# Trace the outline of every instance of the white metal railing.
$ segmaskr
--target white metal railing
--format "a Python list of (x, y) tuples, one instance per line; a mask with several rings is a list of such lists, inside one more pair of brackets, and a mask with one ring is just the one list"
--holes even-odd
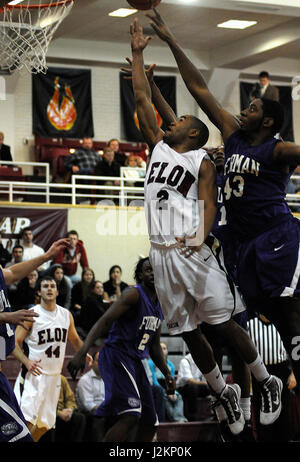
[[(76, 205), (82, 199), (90, 200), (94, 204), (101, 200), (105, 199), (118, 200), (119, 206), (127, 206), (131, 200), (143, 200), (144, 196), (144, 190), (143, 186), (144, 178), (124, 177), (127, 170), (137, 170), (141, 175), (145, 174), (145, 169), (139, 168), (121, 167), (121, 177), (115, 177), (84, 175), (72, 175), (71, 183), (52, 183), (49, 181), (50, 175), (48, 163), (23, 162), (16, 162), (0, 161), (0, 164), (12, 164), (43, 167), (46, 169), (46, 173), (45, 182), (41, 182), (8, 181), (0, 179), (0, 201), (4, 201), (13, 202), (21, 200), (34, 203), (34, 199), (26, 200), (29, 196), (41, 196), (45, 198), (45, 203), (56, 203), (55, 198), (61, 198), (56, 202)], [(300, 213), (300, 194), (286, 194), (287, 202), (295, 211)], [(291, 179), (298, 180), (300, 185), (300, 175), (293, 175)], [(98, 182), (109, 182), (118, 182), (118, 184), (105, 184), (99, 185)], [(141, 183), (141, 187), (133, 186), (129, 185), (133, 183)], [(65, 202), (63, 198), (67, 199)]]
[[(30, 166), (38, 166), (46, 168), (46, 173), (45, 182), (27, 182), (15, 180), (9, 181), (0, 179), (0, 201), (6, 201), (5, 195), (9, 202), (13, 202), (22, 200), (28, 202), (35, 202), (31, 199), (26, 201), (27, 196), (36, 196), (45, 197), (45, 203), (55, 202), (54, 198), (69, 198), (64, 203), (75, 205), (83, 198), (94, 203), (103, 199), (117, 199), (120, 206), (124, 206), (128, 205), (128, 200), (138, 199), (143, 200), (144, 190), (142, 183), (144, 182), (145, 169), (141, 168), (121, 167), (121, 177), (115, 177), (88, 175), (72, 175), (71, 179), (71, 183), (51, 183), (49, 180), (50, 175), (49, 168), (49, 164), (45, 163), (23, 162), (10, 162), (2, 161), (1, 164), (14, 164)], [(126, 178), (126, 172), (136, 170), (142, 177), (132, 178)], [(105, 184), (99, 185), (98, 182), (110, 182), (119, 184)], [(133, 186), (129, 185), (133, 183), (141, 183), (141, 187)]]

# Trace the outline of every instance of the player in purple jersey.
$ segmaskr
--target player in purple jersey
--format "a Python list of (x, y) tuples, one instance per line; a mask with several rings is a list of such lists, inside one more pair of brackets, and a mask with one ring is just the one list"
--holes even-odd
[(15, 326), (19, 325), (26, 328), (24, 322), (34, 322), (34, 318), (39, 315), (32, 311), (22, 310), (12, 312), (8, 298), (6, 285), (10, 284), (25, 277), (31, 272), (47, 261), (53, 259), (58, 253), (62, 247), (68, 245), (68, 240), (62, 239), (53, 243), (46, 253), (29, 261), (18, 263), (5, 269), (0, 268), (0, 442), (33, 442), (31, 435), (10, 384), (6, 377), (1, 371), (1, 362), (5, 360), (15, 349)]
[[(231, 114), (220, 105), (209, 90), (200, 72), (187, 57), (155, 8), (154, 15), (147, 15), (153, 20), (151, 24), (161, 39), (165, 41), (171, 49), (187, 88), (214, 125), (220, 130), (225, 145), (224, 196), (228, 222), (236, 247), (236, 256), (238, 285), (245, 299), (247, 306), (264, 314), (276, 327), (291, 358), (293, 370), (296, 378), (300, 384), (300, 357), (296, 350), (300, 334), (300, 254), (299, 250), (300, 234), (300, 223), (292, 214), (285, 200), (286, 185), (295, 166), (300, 164), (300, 146), (273, 137), (280, 131), (284, 119), (282, 106), (277, 102), (265, 99), (254, 99), (248, 108), (242, 111), (239, 118)], [(272, 383), (268, 390), (274, 397), (277, 392)]]
[(166, 378), (167, 393), (173, 394), (175, 389), (174, 381), (170, 373), (160, 346), (160, 340), (161, 322), (163, 317), (160, 305), (155, 291), (153, 271), (148, 258), (143, 258), (137, 263), (135, 274), (136, 285), (125, 290), (122, 295), (105, 313), (94, 326), (85, 340), (84, 344), (67, 366), (74, 380), (79, 369), (84, 366), (84, 357), (96, 340), (100, 338), (101, 342), (99, 360), (99, 369), (105, 384), (105, 400), (99, 407), (95, 414), (101, 417), (115, 417), (116, 421), (107, 432), (104, 438), (103, 442), (121, 442), (128, 441), (133, 428), (137, 425), (137, 432), (134, 441), (141, 442), (152, 441), (155, 434), (155, 427), (158, 423), (150, 384), (141, 360), (150, 356)]

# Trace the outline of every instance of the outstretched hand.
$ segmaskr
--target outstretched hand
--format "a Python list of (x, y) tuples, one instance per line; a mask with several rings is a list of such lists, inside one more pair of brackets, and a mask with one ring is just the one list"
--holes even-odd
[(50, 260), (56, 257), (61, 249), (70, 246), (70, 239), (66, 238), (64, 238), (54, 242), (51, 246), (46, 253), (48, 260)]
[[(150, 83), (154, 81), (154, 70), (156, 66), (156, 64), (152, 64), (147, 67), (145, 65), (145, 73), (149, 82)], [(126, 61), (129, 63), (130, 67), (130, 68), (121, 67), (120, 70), (126, 73), (128, 75), (124, 76), (124, 78), (129, 80), (132, 79), (132, 59), (131, 59), (128, 57), (126, 57)]]
[(160, 38), (164, 41), (169, 42), (175, 39), (173, 35), (166, 24), (161, 16), (155, 8), (151, 9), (153, 10), (154, 14), (147, 13), (146, 16), (151, 20), (150, 24)]
[(167, 395), (174, 395), (175, 393), (175, 379), (170, 375), (169, 375), (165, 377), (166, 387), (166, 391)]
[(39, 314), (33, 311), (34, 310), (30, 310), (22, 309), (24, 310), (20, 310), (13, 312), (7, 312), (1, 313), (2, 315), (0, 319), (1, 322), (3, 318), (3, 322), (15, 325), (17, 326), (18, 325), (22, 327), (26, 330), (28, 331), (29, 330), (24, 323), (25, 322), (31, 322), (31, 323), (35, 322), (34, 317), (39, 317)]
[(142, 52), (146, 47), (151, 38), (150, 36), (145, 37), (143, 34), (143, 29), (141, 25), (139, 25), (138, 20), (139, 19), (135, 18), (133, 24), (130, 25), (131, 44), (131, 48), (133, 52), (139, 51)]
[(86, 364), (86, 355), (82, 355), (78, 353), (74, 355), (74, 356), (70, 361), (67, 366), (68, 371), (69, 371), (71, 376), (73, 380), (75, 380), (78, 372), (80, 369), (82, 373), (83, 372)]

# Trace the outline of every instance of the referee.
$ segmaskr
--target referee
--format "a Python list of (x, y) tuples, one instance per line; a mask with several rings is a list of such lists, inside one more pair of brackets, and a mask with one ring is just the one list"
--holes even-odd
[(260, 390), (254, 377), (252, 375), (252, 400), (257, 437), (257, 441), (262, 442), (278, 441), (283, 442), (291, 441), (292, 435), (292, 431), (290, 417), (290, 391), (288, 386), (293, 374), (289, 360), (279, 334), (274, 325), (267, 319), (263, 315), (259, 314), (258, 316), (248, 321), (249, 334), (255, 344), (260, 355), (266, 366), (269, 373), (278, 377), (282, 380), (283, 385), (282, 396), (282, 410), (280, 416), (272, 425), (266, 426), (259, 424), (260, 395)]

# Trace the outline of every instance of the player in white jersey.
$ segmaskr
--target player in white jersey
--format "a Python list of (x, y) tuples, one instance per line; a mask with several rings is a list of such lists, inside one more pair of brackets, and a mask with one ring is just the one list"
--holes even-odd
[[(56, 300), (58, 293), (56, 283), (50, 276), (45, 276), (39, 281), (38, 294), (41, 298), (40, 303), (32, 308), (39, 316), (35, 324), (26, 326), (28, 330), (18, 326), (16, 330), (16, 347), (13, 354), (27, 369), (20, 372), (15, 385), (15, 393), (20, 402), (20, 406), (34, 441), (38, 441), (44, 433), (55, 426), (57, 405), (59, 397), (61, 382), (61, 376), (67, 341), (69, 340), (77, 352), (83, 343), (77, 333), (71, 313), (66, 309), (56, 304)], [(24, 341), (24, 353), (22, 347)]]
[[(240, 390), (238, 385), (226, 385), (214, 357), (210, 346), (198, 327), (202, 320), (214, 326), (216, 335), (221, 335), (238, 351), (260, 382), (268, 380), (270, 376), (248, 335), (239, 325), (232, 320), (232, 314), (243, 309), (238, 295), (225, 270), (221, 247), (218, 242), (210, 233), (217, 212), (216, 203), (217, 193), (215, 167), (201, 147), (205, 144), (208, 138), (208, 128), (195, 116), (187, 115), (173, 119), (165, 133), (158, 127), (151, 100), (151, 90), (144, 70), (143, 51), (151, 37), (145, 38), (136, 18), (130, 28), (132, 55), (132, 78), (140, 129), (152, 152), (145, 181), (145, 204), (147, 224), (151, 242), (150, 258), (154, 271), (156, 289), (170, 334), (182, 334), (196, 363), (227, 414), (228, 423), (232, 433), (239, 434), (244, 428), (244, 416), (239, 404)], [(280, 410), (275, 414), (265, 407), (261, 411), (261, 422), (270, 423), (278, 417)], [(183, 238), (189, 243), (195, 234), (198, 239), (181, 249), (177, 241)], [(202, 210), (198, 206), (199, 201), (204, 204)]]

